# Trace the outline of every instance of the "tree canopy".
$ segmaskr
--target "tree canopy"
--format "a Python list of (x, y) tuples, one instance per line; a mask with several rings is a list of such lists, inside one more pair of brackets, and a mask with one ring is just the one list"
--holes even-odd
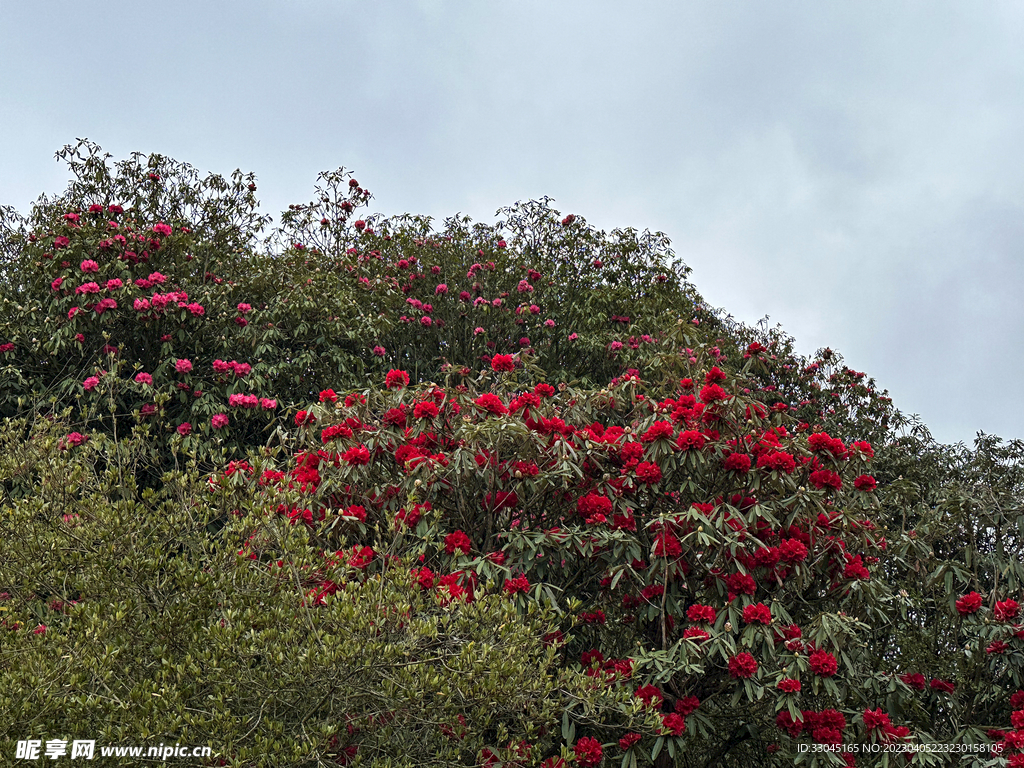
[(73, 176), (64, 195), (40, 199), (26, 218), (7, 207), (0, 212), (0, 622), (0, 707), (9, 740), (95, 738), (107, 743), (207, 744), (217, 757), (197, 765), (534, 765), (555, 766), (924, 765), (1024, 765), (1024, 573), (1023, 444), (980, 434), (973, 447), (941, 445), (831, 348), (803, 358), (780, 327), (742, 325), (703, 300), (664, 234), (624, 229), (604, 232), (542, 198), (501, 209), (494, 224), (369, 212), (370, 193), (344, 169), (320, 174), (311, 203), (291, 206), (275, 228), (258, 210), (255, 176), (237, 172), (227, 179), (156, 154), (117, 161), (82, 141), (59, 152)]

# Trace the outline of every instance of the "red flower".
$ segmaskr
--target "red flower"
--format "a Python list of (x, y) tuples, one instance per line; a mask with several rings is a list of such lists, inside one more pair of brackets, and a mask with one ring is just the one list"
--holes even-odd
[(953, 683), (936, 678), (933, 678), (930, 682), (930, 686), (932, 690), (948, 693), (953, 693), (955, 689), (955, 685)]
[(854, 486), (855, 488), (864, 492), (873, 492), (877, 486), (876, 480), (872, 476), (864, 474), (857, 477), (854, 481)]
[(830, 437), (827, 433), (822, 432), (813, 434), (808, 437), (808, 442), (812, 451), (831, 454), (835, 456), (843, 456), (846, 452), (846, 448), (841, 439)]
[(603, 756), (603, 750), (601, 744), (595, 739), (591, 737), (584, 737), (578, 740), (574, 748), (574, 752), (577, 764), (582, 768), (593, 768), (599, 765)]
[(920, 673), (907, 673), (900, 676), (901, 681), (910, 687), (920, 691), (925, 690), (926, 684), (924, 676)]
[(725, 458), (723, 463), (723, 467), (728, 470), (740, 473), (745, 473), (749, 471), (751, 467), (751, 460), (749, 455), (742, 453), (734, 453)]
[(662, 715), (662, 727), (675, 736), (679, 736), (686, 730), (686, 725), (685, 718), (679, 714), (674, 712)]
[(788, 474), (792, 473), (796, 467), (796, 463), (794, 458), (791, 454), (780, 451), (764, 452), (758, 457), (757, 468), (766, 468), (773, 471), (779, 471)]
[(756, 591), (756, 583), (751, 575), (736, 572), (725, 577), (726, 585), (730, 593), (753, 595)]
[(385, 384), (388, 389), (401, 389), (409, 385), (410, 378), (407, 372), (400, 370), (390, 370), (386, 375), (385, 380)]
[(981, 608), (983, 599), (980, 594), (975, 591), (963, 596), (955, 602), (956, 610), (962, 615), (970, 615), (975, 613)]
[(754, 657), (749, 653), (745, 652), (741, 652), (730, 658), (728, 664), (730, 675), (734, 678), (741, 678), (746, 679), (752, 677), (758, 669), (758, 664)]
[(633, 732), (625, 734), (618, 742), (621, 750), (625, 752), (631, 748), (635, 744), (639, 742), (642, 738), (641, 734)]
[(611, 513), (612, 507), (612, 501), (605, 496), (591, 492), (577, 500), (577, 507), (579, 514), (589, 521), (604, 522), (607, 515)]
[(705, 605), (696, 604), (691, 606), (687, 610), (687, 618), (692, 621), (704, 621), (708, 623), (714, 623), (716, 616), (716, 612), (713, 607)]
[(555, 394), (555, 388), (546, 383), (539, 383), (534, 388), (534, 393), (543, 398), (553, 397)]
[(875, 710), (865, 709), (863, 716), (864, 724), (867, 730), (884, 729), (891, 728), (891, 722), (888, 714), (885, 713), (879, 708)]
[(657, 464), (650, 462), (642, 462), (636, 468), (637, 478), (642, 482), (649, 484), (653, 484), (659, 482), (662, 478), (662, 473), (660, 468)]
[(655, 537), (654, 556), (659, 557), (678, 557), (681, 553), (681, 544), (677, 537), (669, 531), (662, 531)]
[(782, 540), (779, 546), (780, 560), (785, 563), (792, 564), (803, 562), (808, 557), (808, 549), (799, 539), (793, 538)]
[(714, 365), (705, 376), (705, 382), (709, 385), (726, 380), (726, 374), (718, 367)]
[(804, 718), (794, 719), (788, 710), (782, 710), (776, 717), (776, 724), (779, 728), (788, 732), (791, 737), (796, 738), (802, 732), (804, 725)]
[(851, 556), (848, 552), (846, 555), (847, 563), (844, 570), (844, 578), (851, 579), (869, 580), (871, 574), (863, 564), (863, 559), (861, 555)]
[(799, 680), (790, 678), (783, 678), (776, 685), (777, 689), (786, 693), (795, 693), (801, 691), (801, 684)]
[(691, 695), (677, 700), (674, 706), (674, 711), (686, 717), (693, 713), (700, 705), (700, 700), (695, 696)]
[(670, 439), (674, 432), (674, 425), (669, 421), (656, 421), (648, 428), (640, 438), (642, 443), (648, 443), (660, 439)]
[(851, 444), (851, 449), (855, 449), (859, 451), (869, 458), (874, 458), (874, 452), (872, 446), (867, 441), (858, 441)]
[(743, 613), (743, 619), (745, 623), (760, 623), (766, 625), (770, 624), (772, 619), (770, 609), (763, 603), (758, 603), (745, 606)]
[(431, 401), (421, 401), (415, 404), (413, 415), (418, 419), (437, 417), (439, 411), (437, 405)]
[(457, 550), (461, 551), (463, 555), (468, 555), (471, 549), (471, 543), (467, 534), (461, 530), (457, 530), (445, 537), (445, 549), (448, 554), (454, 554)]
[(647, 707), (660, 707), (664, 699), (663, 695), (657, 687), (652, 685), (646, 685), (638, 688), (635, 692), (635, 697), (641, 699)]
[(699, 398), (704, 404), (710, 404), (719, 401), (723, 401), (729, 398), (728, 393), (716, 384), (710, 384), (700, 389)]
[(830, 470), (819, 469), (813, 472), (809, 475), (808, 479), (810, 483), (819, 489), (830, 487), (836, 490), (840, 490), (842, 486), (842, 480), (838, 474)]
[(513, 579), (506, 579), (504, 586), (505, 593), (509, 595), (514, 595), (517, 593), (526, 593), (529, 591), (530, 587), (529, 581), (525, 575), (521, 575)]
[(407, 419), (405, 411), (401, 408), (392, 408), (385, 412), (383, 419), (384, 424), (401, 428), (405, 427), (407, 423)]
[(1018, 602), (1012, 599), (1007, 599), (1006, 601), (996, 602), (993, 614), (996, 621), (1008, 621), (1017, 616), (1019, 609)]
[(811, 671), (815, 674), (822, 677), (830, 677), (837, 673), (838, 668), (838, 664), (834, 656), (828, 652), (823, 650), (819, 650), (812, 653), (809, 658)]
[(348, 449), (342, 456), (342, 459), (351, 466), (365, 465), (369, 463), (370, 459), (370, 453), (366, 446), (361, 444)]
[(477, 406), (488, 413), (501, 416), (507, 414), (508, 410), (504, 404), (498, 396), (492, 393), (485, 393), (476, 399), (474, 402)]
[(514, 370), (515, 366), (513, 355), (504, 355), (498, 354), (493, 356), (491, 363), (492, 370), (499, 372), (510, 372)]
[(684, 451), (694, 449), (698, 450), (703, 448), (706, 439), (700, 432), (693, 430), (689, 430), (680, 433), (677, 439), (676, 444), (679, 449)]

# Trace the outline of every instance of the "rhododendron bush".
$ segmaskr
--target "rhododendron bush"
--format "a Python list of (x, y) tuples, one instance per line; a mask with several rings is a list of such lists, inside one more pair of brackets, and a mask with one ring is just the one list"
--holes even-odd
[[(602, 690), (580, 671), (560, 665), (556, 644), (546, 638), (552, 617), (536, 604), (526, 609), (499, 589), (477, 588), (472, 601), (439, 599), (409, 564), (393, 554), (344, 550), (330, 553), (315, 545), (306, 529), (266, 511), (258, 496), (215, 492), (193, 472), (166, 475), (160, 491), (139, 489), (131, 473), (147, 462), (149, 438), (141, 431), (114, 444), (103, 436), (68, 450), (58, 422), (33, 424), (24, 445), (25, 424), (9, 422), (0, 433), (0, 482), (33, 480), (39, 494), (16, 499), (4, 492), (0, 532), (5, 540), (0, 604), (0, 714), (4, 723), (3, 748), (13, 750), (16, 738), (97, 739), (101, 744), (182, 743), (210, 745), (218, 759), (203, 765), (284, 766), (378, 764), (413, 766), (475, 764), (487, 754), (531, 762), (543, 751), (558, 751), (561, 702), (587, 705), (595, 713), (624, 702), (627, 696)], [(212, 539), (205, 531), (217, 520), (227, 525)], [(272, 559), (246, 557), (257, 547)]]
[[(940, 445), (830, 348), (804, 359), (780, 329), (743, 326), (705, 304), (662, 234), (599, 231), (543, 199), (503, 209), (494, 225), (369, 213), (370, 193), (344, 170), (321, 174), (313, 202), (290, 207), (272, 232), (257, 211), (253, 176), (207, 177), (164, 157), (138, 155), (115, 165), (88, 143), (63, 151), (76, 177), (63, 197), (41, 200), (27, 220), (3, 213), (0, 406), (8, 417), (0, 585), (14, 650), (3, 658), (4, 691), (56, 678), (67, 655), (89, 660), (69, 691), (43, 686), (33, 699), (6, 699), (7, 721), (70, 729), (105, 722), (128, 742), (140, 729), (184, 743), (187, 732), (222, 749), (227, 765), (248, 765), (277, 738), (290, 758), (266, 754), (267, 764), (558, 765), (945, 765), (950, 756), (933, 745), (956, 744), (961, 765), (1024, 762), (1023, 445), (981, 436), (973, 448)], [(101, 650), (135, 636), (148, 638), (120, 656)]]

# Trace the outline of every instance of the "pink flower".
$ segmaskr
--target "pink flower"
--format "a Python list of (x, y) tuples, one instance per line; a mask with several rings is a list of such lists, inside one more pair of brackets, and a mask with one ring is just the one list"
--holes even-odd
[(55, 291), (59, 290), (63, 282), (63, 278), (59, 277), (52, 281), (51, 286), (51, 290)]
[(96, 261), (87, 259), (82, 261), (80, 265), (81, 271), (88, 273), (93, 273), (98, 272), (99, 266)]
[(188, 373), (192, 371), (193, 365), (191, 361), (187, 359), (177, 359), (175, 364), (175, 368), (178, 373)]
[(219, 429), (228, 425), (229, 419), (227, 415), (223, 413), (214, 415), (211, 419), (211, 424), (214, 429)]
[(372, 351), (375, 356), (381, 357), (385, 356), (386, 352), (385, 348), (378, 345), (373, 347)]
[(239, 313), (244, 315), (252, 309), (251, 305), (247, 303), (240, 303), (236, 306)]
[(435, 291), (435, 295), (441, 294), (445, 294), (448, 292), (448, 288), (447, 284), (441, 283), (436, 286)]
[(140, 384), (148, 385), (152, 385), (153, 381), (151, 374), (144, 372), (140, 372), (135, 376), (135, 381)]
[(66, 442), (68, 446), (75, 447), (83, 444), (89, 440), (89, 436), (81, 434), (77, 432), (73, 432), (66, 436)]
[(277, 406), (276, 399), (262, 398), (260, 401), (260, 405), (262, 409), (267, 410), (274, 410)]
[(91, 391), (97, 386), (99, 382), (99, 378), (95, 376), (90, 376), (84, 380), (83, 384), (83, 388), (87, 391)]
[(167, 236), (171, 234), (173, 229), (168, 224), (161, 222), (152, 227), (153, 232), (159, 235)]
[(111, 291), (119, 289), (123, 286), (123, 281), (118, 278), (114, 278), (107, 281), (106, 286), (106, 291)]
[(191, 430), (191, 424), (188, 422), (184, 422), (177, 427), (177, 431), (180, 435), (185, 436), (189, 434)]

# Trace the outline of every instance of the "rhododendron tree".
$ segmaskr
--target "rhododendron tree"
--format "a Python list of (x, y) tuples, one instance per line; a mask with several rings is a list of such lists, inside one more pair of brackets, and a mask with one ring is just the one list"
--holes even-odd
[[(221, 726), (230, 764), (244, 765), (273, 728), (287, 730), (293, 764), (350, 763), (505, 765), (944, 765), (943, 742), (971, 747), (962, 764), (985, 766), (1024, 755), (1024, 538), (1021, 526), (1024, 446), (981, 435), (973, 448), (938, 445), (869, 378), (828, 348), (804, 359), (781, 329), (739, 324), (704, 303), (663, 235), (624, 229), (604, 233), (542, 199), (504, 208), (493, 225), (372, 213), (370, 193), (344, 169), (320, 175), (312, 202), (290, 207), (274, 230), (258, 212), (253, 176), (201, 177), (190, 167), (154, 154), (112, 164), (87, 142), (63, 151), (75, 177), (64, 196), (41, 200), (27, 220), (6, 209), (0, 217), (0, 410), (36, 421), (8, 423), (3, 504), (16, 511), (7, 540), (38, 554), (39, 565), (4, 549), (0, 577), (22, 652), (38, 648), (37, 667), (0, 667), (15, 688), (84, 639), (75, 612), (54, 614), (44, 603), (99, 605), (88, 575), (108, 580), (132, 558), (108, 543), (74, 560), (71, 539), (97, 526), (89, 542), (164, 542), (140, 573), (166, 585), (148, 595), (111, 585), (111, 600), (165, 606), (136, 618), (131, 631), (149, 638), (128, 666), (145, 670), (147, 658), (185, 660), (203, 642), (220, 649), (210, 664), (254, 683), (257, 693), (215, 678), (224, 707), (190, 724), (216, 745)], [(100, 711), (49, 688), (31, 702), (56, 724), (64, 707), (97, 721)], [(180, 676), (166, 678), (181, 702), (153, 710), (160, 723), (177, 723), (207, 689), (189, 688)], [(327, 674), (337, 662), (372, 676), (369, 692)], [(172, 648), (168, 622), (194, 602), (197, 618)], [(252, 707), (279, 698), (268, 657), (282, 664), (280, 706), (269, 720)], [(104, 679), (117, 657), (89, 657), (91, 674)], [(103, 455), (112, 475), (81, 485)], [(118, 726), (130, 741), (129, 715), (116, 709)], [(304, 651), (277, 651), (279, 636)], [(125, 690), (151, 691), (131, 675)], [(239, 727), (215, 724), (240, 712)]]

